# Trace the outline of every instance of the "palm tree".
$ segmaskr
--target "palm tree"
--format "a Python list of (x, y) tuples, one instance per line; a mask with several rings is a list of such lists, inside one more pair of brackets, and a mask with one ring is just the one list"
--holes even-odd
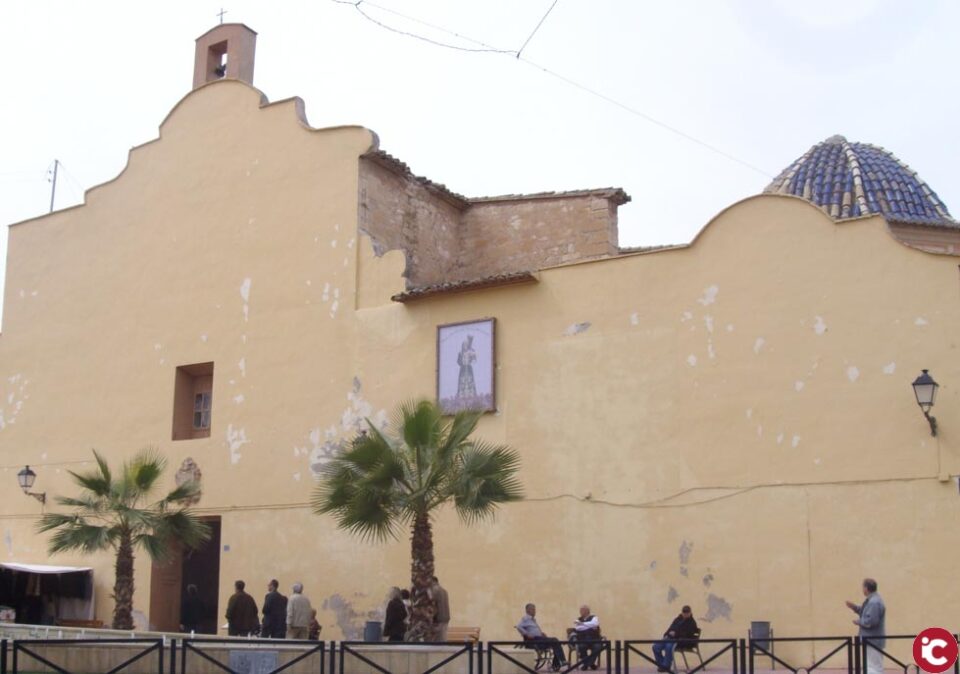
[(474, 412), (460, 412), (450, 420), (433, 402), (424, 400), (401, 405), (395, 416), (393, 433), (382, 432), (367, 420), (369, 428), (354, 439), (349, 448), (327, 465), (311, 502), (316, 514), (333, 513), (339, 527), (367, 539), (382, 541), (388, 538), (398, 538), (402, 528), (409, 527), (411, 532), (411, 621), (406, 637), (408, 641), (423, 641), (432, 639), (434, 608), (428, 593), (434, 574), (432, 515), (441, 505), (452, 501), (462, 521), (468, 524), (492, 517), (499, 504), (523, 499), (522, 490), (516, 475), (519, 465), (519, 456), (508, 447), (489, 444), (470, 437), (481, 415)]
[(57, 504), (75, 509), (70, 513), (47, 513), (42, 516), (37, 527), (40, 532), (55, 531), (48, 546), (50, 554), (74, 550), (90, 553), (111, 549), (116, 553), (114, 594), (115, 604), (112, 628), (127, 630), (133, 629), (132, 613), (134, 589), (134, 548), (144, 550), (153, 560), (162, 561), (169, 557), (169, 544), (175, 540), (190, 548), (195, 548), (210, 537), (209, 528), (188, 510), (188, 506), (199, 493), (198, 485), (191, 480), (177, 487), (160, 500), (149, 502), (151, 493), (167, 462), (155, 449), (148, 448), (137, 453), (132, 460), (123, 464), (118, 476), (113, 475), (103, 457), (94, 450), (97, 468), (84, 474), (69, 472), (73, 479), (83, 490), (79, 498), (56, 497)]

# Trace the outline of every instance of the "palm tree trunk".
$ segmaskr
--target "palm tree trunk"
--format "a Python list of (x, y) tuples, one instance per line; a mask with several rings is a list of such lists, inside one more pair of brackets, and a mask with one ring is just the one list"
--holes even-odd
[(116, 557), (115, 568), (115, 579), (114, 594), (115, 604), (112, 628), (122, 630), (132, 630), (134, 626), (132, 616), (132, 612), (134, 589), (134, 557), (130, 534), (125, 532), (121, 535)]
[(411, 549), (411, 581), (412, 587), (410, 624), (405, 640), (421, 642), (432, 640), (435, 631), (434, 624), (435, 605), (429, 595), (432, 579), (435, 574), (433, 548), (432, 529), (428, 514), (424, 513), (416, 515), (412, 526)]

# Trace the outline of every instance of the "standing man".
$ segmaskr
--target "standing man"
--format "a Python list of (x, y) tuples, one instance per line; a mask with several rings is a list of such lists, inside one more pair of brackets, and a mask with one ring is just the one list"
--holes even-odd
[(309, 636), (309, 628), (312, 616), (312, 609), (310, 601), (303, 593), (303, 585), (298, 582), (292, 585), (292, 594), (287, 603), (286, 617), (287, 629), (286, 638), (300, 640), (307, 640)]
[(525, 641), (530, 641), (542, 643), (547, 645), (553, 650), (553, 660), (552, 665), (553, 671), (558, 671), (566, 665), (565, 657), (559, 640), (554, 637), (549, 637), (545, 635), (535, 619), (536, 611), (536, 606), (529, 602), (525, 607), (525, 614), (515, 628), (521, 633)]
[(885, 648), (885, 604), (877, 591), (878, 585), (875, 579), (865, 578), (862, 585), (862, 591), (865, 599), (860, 607), (851, 601), (845, 602), (848, 607), (860, 616), (852, 622), (859, 627), (859, 634), (861, 638), (869, 638), (866, 642), (866, 656), (867, 674), (882, 674), (884, 656), (880, 649)]
[(447, 591), (440, 585), (437, 577), (433, 575), (432, 579), (431, 596), (435, 604), (435, 615), (434, 619), (435, 627), (435, 640), (439, 642), (446, 642), (447, 635), (450, 619), (449, 599)]
[(243, 580), (236, 580), (235, 585), (235, 592), (228, 601), (226, 612), (226, 618), (228, 622), (228, 635), (233, 636), (246, 636), (259, 632), (258, 610), (254, 600), (249, 594), (245, 593), (245, 584)]
[(597, 643), (584, 643), (588, 642), (598, 642), (601, 638), (600, 626), (598, 617), (592, 614), (588, 605), (581, 605), (579, 615), (572, 628), (568, 628), (568, 636), (572, 634), (572, 640), (578, 642), (577, 647), (582, 669), (598, 669), (598, 663), (601, 646)]
[(263, 617), (261, 632), (261, 636), (265, 638), (272, 638), (283, 639), (285, 635), (286, 623), (287, 597), (278, 592), (279, 583), (276, 579), (272, 579), (267, 586), (268, 591), (264, 599), (262, 611)]
[(664, 634), (664, 639), (653, 644), (652, 648), (658, 667), (658, 672), (668, 672), (672, 670), (673, 662), (673, 653), (678, 643), (683, 644), (684, 640), (693, 638), (698, 630), (696, 621), (692, 614), (690, 606), (684, 605), (681, 612), (672, 622), (670, 626)]

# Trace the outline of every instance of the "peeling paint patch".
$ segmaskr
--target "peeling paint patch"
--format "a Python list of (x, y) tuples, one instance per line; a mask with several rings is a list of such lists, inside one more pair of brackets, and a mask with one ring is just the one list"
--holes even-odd
[(252, 282), (251, 278), (247, 277), (242, 281), (240, 288), (240, 294), (243, 301), (243, 308), (244, 322), (248, 321), (249, 313), (249, 299)]
[(200, 336), (200, 340), (205, 343), (208, 341), (208, 335), (204, 334), (203, 334), (201, 335)]
[(917, 317), (913, 323), (917, 326), (924, 326), (928, 325), (928, 321), (925, 318), (921, 317)]
[(368, 420), (377, 428), (384, 429), (388, 426), (386, 410), (382, 409), (374, 413), (374, 407), (362, 396), (362, 383), (358, 377), (354, 377), (351, 391), (347, 394), (348, 406), (341, 415), (339, 427), (333, 424), (324, 431), (319, 427), (312, 429), (308, 435), (309, 447), (294, 448), (295, 456), (299, 452), (305, 454), (309, 453), (309, 466), (314, 477), (319, 477), (325, 465), (346, 447), (348, 439), (361, 431)]
[(800, 380), (796, 380), (794, 384), (794, 388), (796, 392), (799, 392), (803, 390), (805, 386), (804, 382)]
[(778, 445), (782, 444), (782, 443), (784, 439), (784, 435), (782, 432), (777, 435), (776, 440), (776, 441)]
[(856, 382), (860, 376), (860, 372), (858, 368), (854, 366), (849, 366), (846, 371), (847, 378), (852, 382)]
[(693, 354), (689, 354), (686, 360), (687, 364), (692, 367), (696, 366), (697, 362), (697, 357)]
[(707, 598), (708, 609), (706, 614), (703, 618), (704, 621), (711, 622), (718, 618), (724, 618), (730, 621), (733, 607), (723, 598), (710, 593)]
[(639, 316), (637, 312), (633, 312), (630, 316), (629, 319), (631, 324), (635, 326), (640, 324), (639, 323)]
[(681, 322), (685, 322), (690, 320), (693, 318), (693, 314), (689, 311), (684, 311), (681, 316)]
[(650, 570), (655, 570), (657, 566), (657, 562), (658, 561), (654, 560), (650, 562), (649, 567)]
[(759, 354), (763, 348), (766, 343), (764, 337), (758, 337), (755, 341), (753, 348), (755, 354)]
[(240, 404), (244, 402), (245, 398), (244, 394), (239, 394), (235, 396), (234, 395), (233, 400), (235, 404)]
[(732, 324), (727, 324), (726, 326), (726, 330), (728, 333), (732, 333), (734, 330), (734, 325)]
[(815, 333), (819, 336), (824, 334), (827, 330), (827, 326), (821, 316), (815, 316), (815, 322), (813, 328)]
[(715, 302), (720, 288), (716, 285), (712, 285), (704, 290), (704, 295), (696, 301), (703, 306), (707, 306)]
[(704, 317), (704, 321), (705, 327), (708, 333), (712, 334), (714, 331), (714, 321), (712, 316), (708, 315)]
[(763, 431), (763, 429), (761, 425), (758, 425), (756, 431), (758, 437), (762, 437)]
[(679, 560), (682, 565), (686, 565), (688, 562), (692, 552), (693, 546), (693, 542), (689, 543), (685, 540), (683, 540), (678, 550)]
[(801, 438), (799, 435), (795, 435), (792, 437), (791, 446), (794, 448), (798, 447), (800, 443)]
[(153, 346), (153, 348), (157, 351), (161, 350), (162, 349), (162, 345), (159, 343), (155, 343)]
[(709, 588), (713, 582), (714, 578), (713, 574), (709, 573), (702, 577), (702, 582), (705, 587)]
[(293, 480), (299, 482), (301, 479), (301, 473), (298, 471), (293, 473)]
[(364, 613), (356, 611), (350, 603), (339, 594), (335, 594), (323, 600), (321, 608), (333, 612), (338, 626), (347, 640), (356, 640), (362, 637), (365, 620), (377, 618), (377, 611), (371, 611)]
[(685, 577), (689, 577), (688, 568), (685, 566), (681, 566), (679, 569), (679, 573), (683, 576)]
[(588, 330), (591, 326), (591, 322), (583, 322), (579, 323), (572, 324), (566, 328), (564, 332), (564, 336), (572, 336), (580, 334)]
[(667, 604), (672, 603), (679, 598), (679, 594), (677, 590), (672, 586), (670, 586), (667, 593)]
[(231, 464), (237, 465), (241, 457), (240, 448), (251, 441), (246, 437), (245, 428), (239, 428), (235, 430), (232, 424), (229, 424), (226, 433), (226, 442), (229, 448)]
[(13, 558), (13, 542), (11, 530), (9, 528), (4, 531), (4, 543), (8, 553), (8, 557)]
[(746, 419), (748, 419), (748, 420), (752, 418), (753, 412), (752, 408), (748, 408), (746, 411)]
[(891, 375), (895, 373), (896, 367), (896, 362), (890, 362), (882, 368), (882, 372), (886, 375)]

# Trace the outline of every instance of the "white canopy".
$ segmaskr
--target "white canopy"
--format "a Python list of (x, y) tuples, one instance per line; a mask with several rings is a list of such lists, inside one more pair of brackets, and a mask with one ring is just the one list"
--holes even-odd
[(0, 563), (0, 568), (4, 568), (16, 571), (38, 574), (59, 574), (79, 572), (89, 572), (93, 570), (92, 567), (82, 567), (58, 566), (35, 564), (5, 563)]

